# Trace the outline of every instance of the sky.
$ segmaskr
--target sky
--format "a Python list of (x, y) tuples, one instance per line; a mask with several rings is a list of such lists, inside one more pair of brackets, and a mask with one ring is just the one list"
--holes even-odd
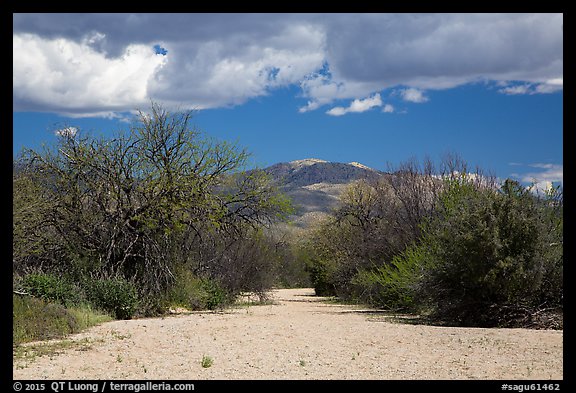
[(153, 100), (170, 110), (194, 110), (193, 125), (214, 139), (234, 142), (252, 153), (250, 165), (264, 167), (277, 163), (313, 157), (334, 162), (357, 162), (382, 171), (408, 160), (430, 158), (437, 162), (447, 153), (457, 153), (473, 167), (478, 166), (502, 179), (511, 178), (543, 188), (551, 184), (563, 184), (563, 14), (106, 14), (13, 14), (13, 153), (16, 157), (23, 147), (38, 149), (44, 144), (52, 144), (63, 134), (81, 130), (106, 136), (128, 128), (138, 109), (146, 111)]

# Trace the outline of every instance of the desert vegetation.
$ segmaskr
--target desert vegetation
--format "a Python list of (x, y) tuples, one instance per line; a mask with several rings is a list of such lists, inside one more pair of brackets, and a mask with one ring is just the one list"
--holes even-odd
[(340, 194), (338, 206), (306, 229), (285, 221), (298, 210), (280, 190), (282, 185), (267, 171), (247, 167), (249, 154), (238, 146), (208, 138), (191, 125), (193, 111), (171, 113), (153, 102), (149, 111), (139, 113), (129, 128), (110, 137), (97, 137), (83, 132), (61, 135), (57, 144), (41, 151), (25, 150), (13, 162), (13, 313), (14, 344), (64, 335), (106, 320), (161, 315), (174, 306), (194, 310), (215, 310), (231, 304), (243, 293), (249, 292), (264, 300), (273, 287), (314, 287), (316, 294), (370, 305), (379, 309), (420, 314), (430, 322), (465, 326), (562, 328), (563, 292), (563, 197), (560, 187), (537, 193), (512, 180), (501, 181), (477, 168), (472, 171), (458, 155), (447, 155), (440, 163), (408, 161), (383, 173), (347, 164), (313, 163), (298, 172), (291, 165), (275, 166), (278, 172), (295, 184), (310, 187), (318, 171), (329, 170), (330, 180), (341, 187), (338, 171), (343, 168), (350, 185)]
[(456, 155), (448, 155), (438, 168), (428, 159), (422, 165), (414, 160), (406, 162), (378, 179), (353, 183), (341, 199), (341, 203), (332, 216), (316, 226), (305, 246), (311, 278), (317, 293), (370, 304), (381, 309), (422, 314), (430, 321), (465, 326), (562, 328), (563, 276), (563, 202), (561, 190), (557, 187), (536, 194), (510, 178), (499, 184), (494, 176), (487, 175), (479, 169), (471, 172), (464, 161)]
[[(171, 113), (153, 102), (149, 112), (141, 112), (127, 131), (119, 132), (111, 138), (97, 137), (84, 133), (61, 135), (56, 146), (48, 146), (43, 151), (25, 150), (15, 159), (13, 171), (13, 260), (14, 304), (22, 305), (15, 310), (36, 306), (36, 300), (57, 304), (64, 309), (81, 305), (98, 310), (120, 319), (128, 319), (136, 315), (159, 315), (175, 304), (194, 309), (218, 308), (230, 303), (242, 292), (252, 292), (264, 297), (275, 281), (284, 246), (267, 233), (266, 228), (291, 212), (291, 204), (271, 183), (268, 176), (261, 170), (245, 170), (248, 153), (234, 145), (209, 139), (191, 125), (192, 112)], [(15, 328), (20, 318), (14, 318)]]

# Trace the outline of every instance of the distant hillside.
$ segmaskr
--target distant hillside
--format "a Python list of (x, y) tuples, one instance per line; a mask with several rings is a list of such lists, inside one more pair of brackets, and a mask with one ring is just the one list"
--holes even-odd
[(296, 206), (297, 210), (294, 220), (296, 225), (304, 227), (308, 226), (310, 222), (319, 216), (328, 213), (337, 206), (339, 196), (348, 185), (357, 180), (382, 176), (384, 173), (373, 169), (356, 162), (347, 163), (336, 163), (312, 158), (283, 163), (279, 163), (264, 169), (267, 173), (271, 175), (276, 184), (290, 197)]

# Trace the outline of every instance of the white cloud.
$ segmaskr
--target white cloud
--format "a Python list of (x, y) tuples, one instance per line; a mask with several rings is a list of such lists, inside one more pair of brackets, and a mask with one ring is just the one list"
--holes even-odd
[(553, 164), (535, 163), (533, 164), (529, 164), (529, 166), (535, 168), (542, 169), (542, 171), (536, 172), (532, 172), (525, 175), (523, 180), (528, 181), (532, 178), (542, 179), (561, 182), (563, 181), (563, 164)]
[(374, 93), (374, 85), (363, 83), (350, 83), (338, 82), (333, 79), (331, 74), (317, 73), (312, 73), (302, 80), (300, 84), (304, 96), (311, 98), (308, 102), (306, 106), (300, 108), (299, 112), (306, 112), (312, 108), (316, 109), (322, 106), (330, 103), (338, 99), (350, 99), (356, 97), (367, 96)]
[(347, 109), (343, 107), (335, 107), (325, 112), (328, 114), (332, 116), (341, 116), (346, 114), (347, 113)]
[(400, 94), (403, 100), (406, 101), (416, 103), (423, 103), (428, 101), (428, 98), (424, 96), (423, 92), (421, 90), (414, 88), (408, 88), (400, 91)]
[(554, 183), (550, 181), (544, 180), (542, 181), (537, 181), (532, 183), (529, 187), (531, 191), (535, 193), (540, 194), (544, 193), (548, 191), (552, 188), (554, 187)]
[(563, 90), (563, 78), (556, 78), (547, 81), (544, 83), (538, 84), (535, 88), (535, 93), (553, 93), (558, 91)]
[(350, 105), (348, 112), (363, 112), (368, 110), (374, 107), (382, 106), (382, 101), (380, 95), (378, 93), (373, 96), (369, 98), (363, 100), (355, 99)]
[(31, 34), (15, 34), (13, 38), (13, 78), (14, 110), (35, 110), (41, 109), (72, 113), (96, 112), (107, 113), (145, 103), (148, 96), (147, 87), (153, 74), (165, 64), (165, 57), (155, 54), (151, 47), (140, 45), (129, 45), (119, 58), (107, 58), (103, 53), (95, 51), (86, 43), (78, 43), (64, 39), (45, 39)]
[(551, 187), (559, 185), (563, 185), (563, 164), (543, 163), (539, 163), (525, 164), (517, 162), (509, 162), (508, 165), (516, 167), (528, 167), (533, 169), (528, 172), (522, 173), (515, 172), (510, 174), (511, 177), (518, 179), (525, 184), (527, 184), (527, 189), (529, 189), (535, 193), (541, 193), (547, 191)]
[[(563, 89), (563, 14), (205, 14), (13, 14), (13, 110), (48, 111), (86, 116), (126, 111), (149, 104), (149, 98), (182, 107), (209, 108), (236, 105), (280, 87), (298, 86), (306, 103), (299, 112), (312, 111), (338, 100), (350, 100), (401, 86), (405, 87), (402, 98), (411, 102), (426, 102), (423, 91), (445, 89), (480, 81), (505, 82), (500, 91), (505, 94), (553, 93)], [(167, 50), (166, 56), (157, 55), (153, 48), (157, 43)]]
[(528, 94), (531, 90), (531, 85), (529, 84), (521, 84), (523, 85), (508, 86), (503, 88), (499, 90), (499, 92), (504, 94), (511, 95)]
[(396, 110), (395, 109), (391, 104), (387, 104), (383, 107), (382, 112), (387, 113), (392, 113)]
[(169, 48), (168, 57), (172, 56), (168, 64), (157, 73), (150, 85), (149, 94), (159, 100), (176, 104), (192, 105), (198, 109), (237, 105), (255, 97), (267, 95), (271, 89), (298, 83), (321, 66), (323, 59), (321, 48), (323, 41), (322, 32), (315, 28), (303, 26), (292, 26), (278, 32), (278, 36), (262, 38), (257, 42), (234, 42), (234, 40), (202, 43), (198, 44), (193, 51), (189, 51), (187, 43), (180, 43)]
[(532, 190), (536, 192), (542, 192), (547, 190), (555, 184), (563, 184), (563, 164), (538, 163), (528, 164), (529, 167), (540, 169), (539, 171), (532, 171), (523, 175), (521, 179), (524, 182), (532, 185)]
[(64, 127), (66, 128), (59, 129), (54, 132), (56, 134), (55, 135), (63, 137), (75, 137), (78, 131), (78, 128), (74, 127)]
[(530, 95), (537, 94), (547, 94), (552, 93), (563, 90), (563, 78), (556, 78), (554, 79), (548, 80), (542, 83), (527, 83), (515, 85), (506, 85), (506, 83), (503, 83), (504, 87), (498, 90), (501, 93), (509, 95), (530, 94)]
[(299, 83), (305, 76), (320, 68), (323, 60), (323, 33), (313, 26), (297, 25), (290, 26), (274, 35), (253, 42), (236, 37), (228, 40), (198, 42), (176, 42), (162, 41), (162, 46), (169, 50), (166, 56), (155, 53), (153, 46), (158, 40), (143, 44), (129, 44), (116, 56), (111, 56), (108, 52), (96, 50), (96, 44), (110, 40), (109, 34), (91, 32), (77, 41), (66, 38), (46, 38), (34, 34), (22, 33), (13, 35), (14, 71), (13, 80), (14, 110), (32, 110), (53, 111), (69, 115), (113, 116), (111, 112), (132, 110), (138, 107), (149, 105), (149, 100), (153, 99), (169, 105), (200, 109), (240, 104), (251, 98), (268, 94), (270, 89)]
[(342, 107), (335, 107), (327, 111), (326, 113), (333, 116), (340, 116), (344, 115), (348, 113), (361, 113), (369, 110), (375, 107), (382, 106), (382, 102), (379, 92), (370, 97), (363, 99), (356, 99), (352, 101), (350, 105), (346, 108)]
[(308, 101), (306, 105), (298, 109), (300, 113), (303, 113), (317, 109), (320, 105), (318, 101)]

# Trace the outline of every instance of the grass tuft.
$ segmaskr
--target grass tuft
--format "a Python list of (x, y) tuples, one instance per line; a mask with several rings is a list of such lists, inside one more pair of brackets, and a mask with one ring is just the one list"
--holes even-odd
[(212, 366), (213, 364), (213, 360), (210, 356), (204, 355), (203, 356), (201, 363), (202, 367), (204, 368), (208, 368)]

